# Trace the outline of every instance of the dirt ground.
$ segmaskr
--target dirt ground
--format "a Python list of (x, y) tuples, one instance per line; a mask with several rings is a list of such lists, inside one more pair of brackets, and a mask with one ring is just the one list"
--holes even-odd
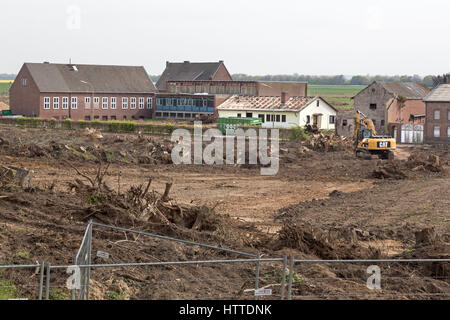
[[(450, 220), (449, 174), (450, 148), (446, 146), (399, 146), (394, 161), (356, 159), (348, 143), (327, 152), (296, 141), (283, 141), (280, 146), (280, 169), (276, 176), (261, 176), (259, 165), (173, 165), (170, 160), (171, 141), (164, 137), (102, 133), (102, 138), (96, 138), (83, 131), (61, 131), (0, 126), (0, 165), (31, 169), (33, 188), (21, 188), (11, 183), (4, 183), (0, 190), (0, 263), (33, 263), (44, 260), (55, 264), (71, 264), (79, 246), (88, 220), (132, 228), (274, 257), (285, 255), (311, 259), (346, 259), (392, 257), (399, 258), (449, 258)], [(255, 267), (248, 265), (223, 265), (94, 270), (91, 282), (93, 299), (164, 299), (251, 298)], [(449, 264), (390, 264), (383, 275), (386, 280), (382, 292), (372, 292), (366, 288), (366, 266), (359, 264), (345, 265), (323, 264), (319, 265), (299, 265), (295, 267), (294, 297), (315, 299), (350, 298), (358, 299), (373, 298), (431, 299), (450, 298)], [(102, 250), (110, 253), (109, 263), (223, 258), (236, 256), (171, 242), (97, 230), (94, 234), (94, 251)], [(274, 288), (274, 299), (280, 292), (281, 264), (267, 263), (262, 265), (261, 284)], [(0, 278), (12, 282), (22, 295), (34, 293), (27, 285), (31, 280), (21, 274), (5, 273)], [(68, 292), (63, 287), (66, 277), (62, 272), (55, 277), (52, 298), (68, 298)], [(93, 187), (85, 177), (97, 177), (100, 162), (105, 170), (101, 186)], [(420, 234), (425, 228), (432, 236), (421, 242)], [(171, 183), (169, 198), (162, 200), (167, 183)], [(142, 195), (149, 178), (152, 178), (150, 192)]]

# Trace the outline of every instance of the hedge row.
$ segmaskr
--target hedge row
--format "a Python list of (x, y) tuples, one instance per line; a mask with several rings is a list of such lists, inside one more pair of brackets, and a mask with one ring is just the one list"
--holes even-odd
[[(110, 132), (128, 132), (130, 133), (139, 132), (169, 135), (177, 128), (173, 125), (169, 124), (141, 124), (131, 121), (100, 121), (96, 120), (92, 121), (86, 121), (82, 120), (74, 121), (70, 119), (67, 119), (63, 121), (59, 121), (55, 119), (45, 119), (34, 117), (19, 117), (21, 118), (9, 119), (0, 119), (0, 123), (9, 124), (17, 124), (24, 127), (35, 128), (50, 128), (71, 130), (78, 129), (93, 128), (101, 131)], [(178, 126), (178, 128), (184, 128), (189, 129), (189, 126)]]
[[(193, 126), (188, 124), (184, 125), (162, 124), (155, 123), (141, 124), (131, 121), (101, 121), (97, 120), (91, 121), (87, 121), (81, 120), (75, 121), (68, 119), (61, 121), (54, 119), (45, 119), (33, 117), (22, 117), (18, 118), (0, 118), (0, 124), (18, 125), (31, 128), (46, 128), (70, 130), (92, 128), (106, 132), (110, 132), (135, 133), (139, 132), (158, 135), (169, 135), (176, 129), (181, 128), (189, 130), (193, 134)], [(279, 136), (281, 140), (305, 140), (309, 139), (309, 135), (305, 132), (304, 128), (296, 127), (297, 128), (285, 129), (279, 129)], [(210, 124), (202, 127), (206, 130), (211, 127)]]

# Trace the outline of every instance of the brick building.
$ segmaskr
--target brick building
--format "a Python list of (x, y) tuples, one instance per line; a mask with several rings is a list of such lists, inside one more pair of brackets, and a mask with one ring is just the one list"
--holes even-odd
[[(413, 125), (419, 118), (425, 114), (425, 104), (422, 99), (430, 92), (430, 89), (421, 83), (403, 82), (379, 82), (375, 81), (370, 85), (360, 92), (353, 98), (355, 109), (360, 111), (373, 120), (378, 135), (391, 135), (400, 143), (422, 143), (423, 125), (418, 124)], [(340, 128), (344, 123), (337, 123)]]
[(176, 81), (172, 80), (167, 82), (167, 91), (173, 93), (205, 93), (228, 97), (232, 95), (263, 96), (281, 96), (282, 91), (291, 96), (296, 96), (303, 97), (307, 96), (307, 83), (301, 82), (265, 81), (204, 81), (197, 80), (195, 81)]
[(167, 83), (170, 81), (200, 81), (204, 80), (208, 81), (212, 80), (219, 81), (232, 81), (232, 77), (225, 66), (223, 61), (215, 62), (207, 62), (195, 63), (187, 61), (180, 63), (172, 63), (167, 61), (165, 69), (158, 81), (156, 85), (159, 92), (168, 92)]
[(63, 119), (70, 118), (74, 120), (115, 120), (152, 118), (154, 114), (155, 97), (156, 89), (149, 77), (144, 67), (125, 66), (60, 64), (46, 63), (24, 63), (10, 90), (10, 99), (11, 111), (15, 114), (33, 117)]
[(450, 84), (441, 84), (423, 99), (426, 105), (425, 122), (425, 143), (443, 143), (450, 144)]

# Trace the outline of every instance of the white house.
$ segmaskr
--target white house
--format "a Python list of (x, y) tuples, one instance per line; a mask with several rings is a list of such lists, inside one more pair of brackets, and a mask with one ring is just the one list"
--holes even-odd
[(337, 111), (335, 108), (321, 97), (288, 97), (285, 93), (280, 96), (272, 97), (245, 96), (235, 95), (231, 97), (223, 103), (217, 108), (219, 117), (236, 117), (261, 118), (263, 123), (262, 126), (268, 128), (285, 128), (310, 125), (316, 124), (319, 129), (324, 130), (334, 130)]

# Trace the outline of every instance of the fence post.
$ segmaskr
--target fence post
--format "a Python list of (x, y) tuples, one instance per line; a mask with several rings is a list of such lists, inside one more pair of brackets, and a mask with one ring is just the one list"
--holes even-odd
[[(88, 243), (88, 265), (91, 265), (91, 258), (92, 240), (92, 220), (90, 220), (89, 223)], [(86, 296), (86, 300), (89, 300), (90, 279), (90, 267), (88, 267), (87, 273), (87, 277)]]
[(42, 261), (40, 267), (40, 272), (39, 289), (39, 300), (42, 300), (43, 294), (43, 284), (45, 269), (45, 265), (44, 261)]
[[(76, 297), (76, 289), (72, 288), (71, 291), (71, 300), (76, 300), (75, 295)], [(75, 266), (76, 264), (76, 260), (74, 264)], [(81, 276), (81, 270), (80, 272), (80, 278)]]
[(292, 287), (294, 268), (294, 257), (291, 256), (290, 259), (290, 271), (289, 275), (288, 290), (288, 300), (291, 300), (292, 296)]
[(50, 283), (50, 277), (51, 267), (50, 263), (47, 264), (46, 281), (46, 287), (45, 300), (49, 300)]
[(260, 255), (258, 252), (257, 257), (256, 272), (255, 289), (255, 294), (254, 299), (257, 300), (258, 300), (258, 296), (256, 294), (257, 289), (258, 291), (259, 286), (259, 282), (260, 264)]
[(287, 257), (285, 254), (283, 257), (283, 265), (282, 274), (281, 291), (281, 300), (284, 300), (285, 294), (285, 285), (286, 281), (285, 279), (286, 275)]

